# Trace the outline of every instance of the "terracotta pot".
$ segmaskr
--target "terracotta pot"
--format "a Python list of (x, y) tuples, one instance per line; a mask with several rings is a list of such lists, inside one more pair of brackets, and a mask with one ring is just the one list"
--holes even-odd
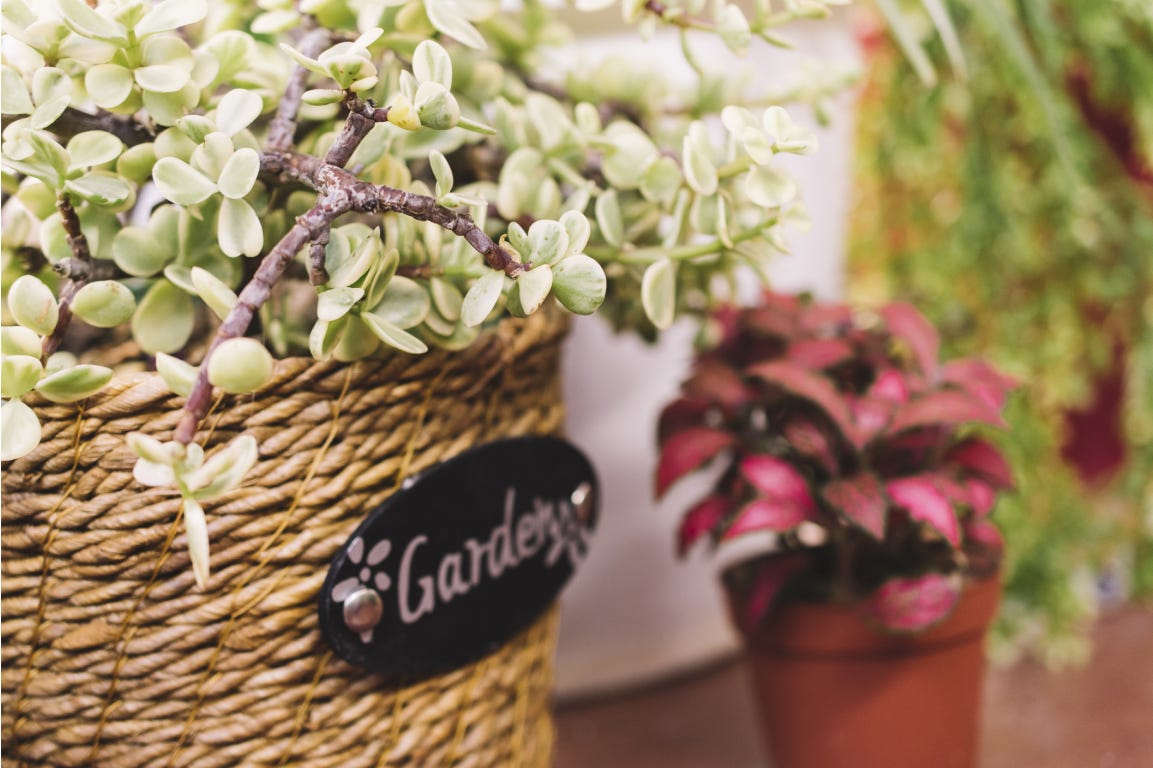
[(985, 665), (983, 645), (986, 630), (996, 612), (1001, 589), (999, 580), (991, 579), (969, 587), (955, 612), (944, 623), (920, 635), (902, 636), (886, 634), (865, 624), (850, 606), (791, 602), (777, 610), (762, 632), (747, 640), (752, 678), (773, 768), (972, 768), (978, 753), (978, 726)]

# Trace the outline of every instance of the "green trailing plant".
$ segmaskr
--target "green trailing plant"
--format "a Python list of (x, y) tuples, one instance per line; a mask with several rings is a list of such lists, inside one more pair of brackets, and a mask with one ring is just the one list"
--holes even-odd
[[(686, 90), (636, 76), (622, 66), (566, 75), (540, 69), (540, 52), (564, 40), (565, 31), (539, 1), (507, 14), (496, 0), (324, 0), (237, 2), (114, 0), (3, 1), (3, 461), (36, 451), (42, 427), (29, 398), (72, 403), (95, 395), (123, 368), (154, 368), (185, 405), (170, 442), (134, 436), (137, 480), (179, 492), (198, 581), (209, 572), (204, 503), (237, 486), (260, 450), (246, 437), (206, 457), (196, 438), (217, 393), (253, 393), (270, 379), (278, 358), (299, 355), (349, 362), (370, 356), (465, 348), (489, 324), (555, 304), (580, 315), (601, 309), (617, 323), (651, 336), (682, 314), (707, 312), (740, 266), (759, 268), (784, 246), (783, 230), (806, 215), (778, 155), (809, 153), (816, 143), (777, 103), (740, 107), (740, 95), (706, 78)], [(623, 19), (648, 31), (663, 24), (679, 32), (690, 57), (692, 34), (715, 34), (737, 54), (793, 19), (826, 16), (835, 0), (790, 0), (777, 9), (758, 1), (748, 14), (728, 2), (630, 2), (619, 3)], [(129, 340), (140, 353), (122, 366), (103, 356), (104, 351)], [(614, 2), (580, 0), (578, 7), (598, 10)]]
[(680, 553), (707, 538), (714, 546), (754, 533), (774, 533), (777, 544), (767, 555), (741, 563), (725, 572), (743, 631), (753, 633), (780, 600), (850, 603), (867, 620), (891, 632), (920, 632), (946, 619), (960, 599), (967, 579), (989, 578), (998, 570), (1002, 547), (1000, 534), (990, 519), (998, 494), (1012, 486), (1012, 471), (997, 447), (973, 429), (977, 425), (1006, 426), (1001, 414), (1012, 382), (977, 359), (938, 360), (938, 333), (911, 304), (889, 304), (875, 313), (856, 312), (846, 305), (816, 303), (793, 296), (768, 294), (759, 306), (719, 311), (720, 342), (699, 354), (679, 398), (665, 407), (659, 422), (660, 459), (655, 482), (658, 497), (681, 478), (711, 464), (717, 479), (708, 494), (685, 513), (678, 534)]
[[(945, 2), (967, 60), (966, 77), (946, 76), (933, 88), (922, 87), (899, 56), (874, 39), (869, 42), (872, 75), (865, 89), (859, 146), (859, 203), (854, 229), (853, 287), (860, 296), (902, 296), (924, 307), (941, 330), (947, 350), (988, 355), (1020, 381), (1024, 394), (1010, 408), (1014, 429), (1004, 446), (1018, 473), (1020, 493), (1005, 501), (999, 514), (1008, 544), (1006, 599), (997, 633), (1001, 652), (1035, 651), (1054, 665), (1084, 657), (1086, 623), (1098, 609), (1097, 573), (1104, 567), (1140, 597), (1153, 587), (1153, 434), (1151, 388), (1153, 365), (1153, 259), (1153, 7), (1143, 2), (1097, 3), (1075, 0), (1005, 5), (981, 0)], [(1061, 453), (1071, 437), (1067, 414), (1091, 404), (1098, 381), (1115, 373), (1124, 381), (1125, 403), (1117, 428), (1125, 447), (1125, 464), (1106, 492), (1088, 493)], [(915, 41), (938, 67), (947, 52), (941, 42), (928, 35)]]

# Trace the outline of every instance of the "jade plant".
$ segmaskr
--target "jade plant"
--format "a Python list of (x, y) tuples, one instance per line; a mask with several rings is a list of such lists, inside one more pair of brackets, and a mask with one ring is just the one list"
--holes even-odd
[(719, 311), (720, 342), (699, 355), (679, 397), (663, 410), (659, 425), (660, 456), (655, 489), (660, 496), (676, 481), (712, 463), (716, 479), (710, 491), (684, 514), (677, 538), (681, 554), (703, 540), (718, 545), (755, 532), (771, 532), (777, 539), (769, 554), (742, 562), (725, 574), (737, 600), (739, 625), (752, 633), (779, 600), (798, 599), (850, 603), (869, 621), (891, 632), (921, 632), (946, 618), (960, 599), (967, 579), (988, 578), (996, 572), (1001, 557), (1002, 539), (990, 517), (999, 493), (1012, 487), (1012, 473), (1000, 450), (979, 429), (1006, 426), (1001, 415), (1012, 381), (978, 359), (939, 360), (937, 331), (910, 305), (896, 302), (873, 313), (772, 293), (755, 307)]
[[(3, 462), (37, 451), (41, 433), (37, 402), (77, 402), (96, 395), (121, 370), (154, 370), (183, 401), (183, 414), (169, 441), (133, 434), (137, 480), (178, 491), (198, 582), (209, 573), (204, 503), (237, 486), (260, 452), (247, 435), (207, 456), (196, 437), (218, 393), (254, 393), (267, 383), (279, 359), (299, 355), (349, 362), (375, 355), (419, 355), (434, 347), (456, 351), (505, 316), (525, 317), (548, 303), (582, 315), (602, 309), (615, 323), (651, 336), (682, 314), (707, 312), (743, 265), (759, 270), (784, 244), (785, 225), (806, 220), (795, 184), (777, 158), (815, 150), (815, 138), (772, 99), (742, 104), (742, 94), (701, 69), (698, 82), (679, 90), (616, 64), (585, 72), (548, 72), (541, 52), (567, 39), (550, 8), (529, 0), (514, 14), (495, 0), (275, 0), (208, 3), (204, 0), (4, 0), (2, 52), (3, 172)], [(758, 1), (748, 14), (731, 3), (629, 1), (620, 4), (622, 19), (647, 33), (662, 25), (681, 35), (689, 59), (693, 35), (712, 33), (738, 54), (755, 40), (782, 45), (778, 29), (793, 19), (825, 16), (837, 0)], [(614, 2), (579, 0), (578, 10), (599, 10)], [(125, 360), (125, 341), (138, 351)]]

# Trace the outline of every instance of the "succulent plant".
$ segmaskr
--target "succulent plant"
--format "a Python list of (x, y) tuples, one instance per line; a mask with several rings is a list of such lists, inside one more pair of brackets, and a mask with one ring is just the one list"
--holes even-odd
[(721, 310), (716, 317), (720, 341), (699, 355), (679, 397), (663, 410), (659, 425), (660, 457), (655, 490), (660, 496), (676, 481), (713, 461), (719, 464), (714, 488), (683, 515), (677, 546), (682, 554), (703, 539), (718, 544), (755, 532), (776, 533), (776, 547), (768, 555), (737, 566), (727, 575), (740, 600), (740, 623), (753, 630), (778, 600), (792, 598), (850, 602), (875, 624), (893, 631), (921, 631), (944, 619), (959, 600), (965, 576), (990, 576), (1000, 563), (1001, 537), (989, 518), (999, 493), (1012, 487), (1012, 471), (996, 446), (976, 430), (979, 426), (1005, 427), (1001, 414), (1012, 382), (979, 359), (938, 360), (938, 333), (913, 306), (896, 302), (871, 313), (792, 296), (768, 294), (757, 307)]
[[(2, 49), (3, 285), (3, 461), (34, 451), (41, 435), (38, 415), (22, 398), (33, 392), (59, 402), (90, 398), (115, 375), (99, 351), (128, 337), (186, 405), (170, 445), (133, 441), (148, 481), (169, 477), (192, 510), (218, 482), (204, 474), (232, 466), (197, 452), (194, 440), (216, 391), (245, 394), (265, 385), (278, 358), (300, 354), (337, 361), (465, 347), (501, 316), (527, 316), (549, 302), (583, 315), (602, 307), (613, 321), (651, 336), (684, 312), (705, 312), (715, 303), (714, 279), (747, 264), (757, 269), (784, 247), (784, 226), (806, 216), (778, 155), (808, 153), (816, 141), (775, 102), (739, 107), (741, 94), (706, 75), (682, 92), (615, 66), (584, 72), (550, 73), (539, 67), (540, 53), (565, 37), (548, 8), (528, 0), (518, 13), (504, 13), (498, 0), (262, 0), (256, 3), (195, 0), (4, 0)], [(739, 53), (756, 37), (781, 45), (776, 29), (794, 19), (826, 15), (837, 0), (788, 0), (780, 10), (759, 1), (750, 17), (728, 2), (621, 2), (622, 18), (648, 32), (662, 24), (678, 32), (691, 59), (691, 37), (711, 33)], [(581, 0), (579, 8), (603, 8), (613, 2)]]

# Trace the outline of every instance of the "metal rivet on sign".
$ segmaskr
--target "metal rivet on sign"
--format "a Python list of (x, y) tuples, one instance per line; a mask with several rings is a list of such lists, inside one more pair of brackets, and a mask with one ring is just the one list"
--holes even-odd
[(586, 523), (591, 515), (593, 498), (591, 483), (586, 482), (582, 482), (572, 493), (570, 497), (578, 517), (581, 521)]
[(343, 601), (343, 618), (346, 626), (355, 633), (362, 633), (372, 629), (379, 623), (383, 613), (383, 606), (380, 596), (373, 589), (361, 588)]

